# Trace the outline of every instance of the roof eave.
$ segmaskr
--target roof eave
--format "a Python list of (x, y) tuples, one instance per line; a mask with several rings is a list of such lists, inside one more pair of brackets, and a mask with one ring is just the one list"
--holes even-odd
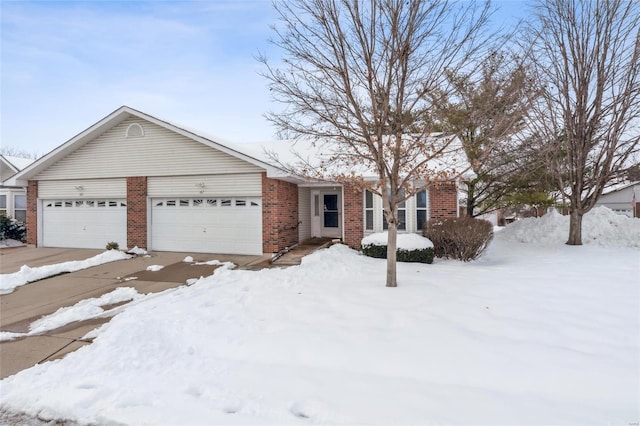
[(277, 178), (284, 178), (289, 176), (281, 169), (257, 159), (190, 131), (127, 106), (123, 106), (53, 150), (10, 178), (7, 182), (18, 186), (26, 186), (29, 180), (51, 165), (122, 122), (132, 116), (140, 118), (213, 148), (263, 169), (267, 172), (267, 176)]
[(116, 110), (104, 118), (51, 151), (20, 171), (10, 178), (7, 182), (13, 184), (20, 186), (26, 186), (29, 180), (54, 163), (78, 149), (87, 143), (128, 118), (131, 114), (127, 111), (128, 107), (121, 107)]
[(13, 173), (17, 173), (19, 170), (10, 160), (3, 155), (0, 155), (0, 160), (4, 162), (13, 172)]

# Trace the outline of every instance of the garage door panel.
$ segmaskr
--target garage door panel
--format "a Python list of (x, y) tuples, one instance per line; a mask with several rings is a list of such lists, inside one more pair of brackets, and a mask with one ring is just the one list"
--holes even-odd
[(127, 246), (126, 235), (126, 203), (122, 200), (50, 200), (43, 202), (43, 232), (42, 245), (48, 247), (91, 248), (104, 248), (108, 242), (117, 242), (122, 249)]
[(157, 199), (152, 200), (151, 243), (153, 250), (208, 252), (213, 253), (262, 254), (262, 217), (260, 197), (219, 197), (221, 198)]

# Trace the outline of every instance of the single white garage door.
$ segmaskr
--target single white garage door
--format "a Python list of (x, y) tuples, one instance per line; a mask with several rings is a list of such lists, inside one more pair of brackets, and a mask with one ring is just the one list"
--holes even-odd
[(93, 248), (104, 248), (110, 242), (117, 242), (121, 248), (125, 248), (127, 244), (127, 209), (125, 200), (97, 200), (47, 200), (43, 201), (42, 245), (48, 247)]
[(260, 197), (227, 197), (209, 198), (156, 198), (152, 200), (151, 235), (151, 245), (153, 250), (168, 251), (188, 251), (210, 253), (248, 254), (262, 255), (262, 210)]

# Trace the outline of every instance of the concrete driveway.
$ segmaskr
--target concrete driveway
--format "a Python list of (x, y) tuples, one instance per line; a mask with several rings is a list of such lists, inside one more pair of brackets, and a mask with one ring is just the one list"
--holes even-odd
[[(140, 256), (127, 260), (112, 262), (71, 273), (52, 277), (16, 288), (12, 294), (0, 295), (0, 331), (28, 332), (29, 324), (44, 315), (50, 314), (62, 307), (71, 306), (82, 300), (101, 296), (119, 287), (134, 287), (141, 294), (154, 293), (185, 284), (187, 279), (211, 275), (216, 267), (209, 265), (195, 265), (183, 262), (184, 256), (191, 256), (196, 261), (207, 261), (215, 259), (222, 261), (231, 261), (240, 267), (263, 260), (261, 256), (160, 252), (153, 252), (148, 257)], [(41, 335), (0, 343), (0, 380), (41, 362), (59, 358), (89, 343), (83, 335), (110, 319), (98, 319), (74, 323)], [(34, 267), (74, 260), (83, 260), (103, 252), (103, 250), (41, 248), (25, 247), (0, 249), (0, 275), (16, 272), (25, 264)], [(165, 269), (155, 272), (145, 271), (149, 265), (164, 265)], [(137, 279), (125, 279), (136, 275)]]

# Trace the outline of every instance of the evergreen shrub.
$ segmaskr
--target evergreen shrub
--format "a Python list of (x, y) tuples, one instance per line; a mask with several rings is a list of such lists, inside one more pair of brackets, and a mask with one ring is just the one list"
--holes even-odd
[[(431, 264), (434, 258), (434, 248), (426, 248), (424, 249), (417, 249), (411, 250), (397, 249), (396, 254), (397, 261), (404, 262), (415, 262)], [(362, 253), (367, 256), (376, 258), (387, 259), (387, 245), (380, 245), (368, 244), (366, 245), (362, 245)]]
[(26, 242), (26, 228), (25, 223), (15, 220), (3, 213), (0, 213), (0, 240), (10, 239), (22, 242)]

